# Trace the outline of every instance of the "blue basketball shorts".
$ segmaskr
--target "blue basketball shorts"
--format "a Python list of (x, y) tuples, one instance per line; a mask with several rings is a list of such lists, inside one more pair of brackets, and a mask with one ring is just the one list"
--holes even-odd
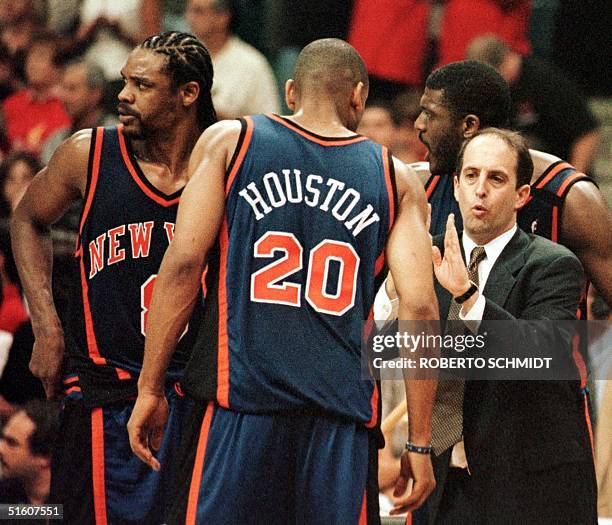
[(178, 447), (184, 412), (189, 401), (172, 389), (168, 389), (169, 417), (161, 448), (156, 454), (162, 466), (160, 472), (155, 472), (134, 455), (130, 447), (126, 425), (132, 412), (134, 401), (130, 400), (92, 409), (85, 407), (79, 393), (71, 394), (65, 399), (61, 419), (60, 437), (53, 457), (51, 490), (49, 503), (63, 503), (63, 520), (57, 523), (80, 525), (159, 525), (164, 522), (163, 515), (169, 502), (168, 497), (175, 474), (172, 470), (177, 467), (174, 457)]
[(221, 408), (210, 402), (194, 430), (194, 438), (191, 442), (191, 462), (179, 460), (180, 464), (193, 464), (193, 472), (186, 477), (185, 504), (182, 510), (168, 517), (168, 524), (207, 524), (222, 525), (249, 524), (360, 525), (366, 523), (366, 484), (368, 476), (368, 456), (369, 448), (368, 431), (360, 424), (312, 412), (266, 415), (241, 413)]

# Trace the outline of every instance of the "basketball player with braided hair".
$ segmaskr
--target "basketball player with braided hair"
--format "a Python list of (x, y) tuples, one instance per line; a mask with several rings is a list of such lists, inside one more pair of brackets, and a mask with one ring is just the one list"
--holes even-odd
[[(131, 454), (126, 427), (133, 406), (143, 355), (149, 302), (162, 256), (172, 239), (178, 202), (188, 177), (189, 156), (200, 134), (217, 119), (210, 95), (213, 78), (212, 63), (207, 49), (193, 35), (173, 32), (151, 36), (131, 51), (121, 71), (125, 84), (118, 96), (119, 126), (78, 131), (56, 150), (49, 163), (35, 178), (14, 216), (12, 231), (15, 255), (30, 309), (36, 339), (30, 364), (31, 371), (43, 381), (48, 398), (64, 395), (61, 438), (53, 462), (50, 501), (64, 504), (64, 524), (160, 524), (169, 490), (171, 457), (179, 441), (178, 428), (186, 408), (180, 388), (174, 386), (186, 362), (193, 338), (189, 328), (183, 334), (171, 366), (166, 389), (170, 416), (170, 431), (163, 442), (155, 441), (165, 469), (153, 472)], [(76, 199), (84, 199), (75, 254), (80, 267), (81, 293), (74, 300), (74, 312), (65, 335), (51, 295), (52, 253), (48, 229)]]

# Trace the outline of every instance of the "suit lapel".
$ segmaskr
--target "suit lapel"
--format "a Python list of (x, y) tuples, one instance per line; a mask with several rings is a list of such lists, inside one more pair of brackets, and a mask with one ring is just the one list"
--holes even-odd
[(483, 293), (485, 297), (498, 305), (505, 306), (509, 294), (513, 287), (516, 281), (515, 277), (518, 272), (525, 264), (525, 249), (528, 244), (528, 236), (519, 228), (510, 241), (506, 246), (495, 263), (488, 277)]
[[(504, 306), (516, 280), (515, 276), (525, 264), (525, 250), (529, 243), (529, 237), (519, 228), (502, 252), (491, 270), (484, 289), (484, 296), (499, 305)], [(451, 298), (450, 294), (434, 279), (435, 290), (439, 303), (440, 319), (447, 319)], [(441, 251), (444, 256), (444, 235), (434, 237), (433, 242)], [(461, 249), (464, 262), (466, 256), (463, 252), (463, 245), (461, 242)]]
[[(447, 319), (450, 306), (451, 295), (446, 289), (442, 287), (436, 278), (434, 276), (434, 287), (437, 298), (438, 298), (440, 319), (445, 320)], [(439, 248), (443, 258), (444, 254), (444, 235), (440, 235), (433, 238), (433, 244)], [(463, 247), (461, 247), (461, 248), (463, 252)]]

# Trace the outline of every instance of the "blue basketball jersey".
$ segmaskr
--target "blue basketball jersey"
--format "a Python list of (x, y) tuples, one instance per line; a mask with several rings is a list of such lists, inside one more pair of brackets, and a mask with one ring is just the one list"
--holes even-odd
[(361, 379), (362, 321), (369, 318), (378, 281), (384, 272), (384, 248), (395, 210), (395, 188), (392, 159), (386, 149), (359, 135), (343, 138), (318, 137), (283, 117), (259, 115), (242, 120), (243, 131), (227, 174), (225, 215), (217, 246), (209, 260), (205, 312), (199, 339), (183, 380), (183, 388), (200, 400), (215, 399), (222, 407), (253, 413), (316, 409), (368, 424), (376, 418), (376, 390), (371, 379)]
[[(180, 194), (166, 195), (153, 186), (143, 174), (120, 127), (93, 129), (85, 199), (80, 224), (76, 255), (79, 264), (82, 294), (77, 299), (77, 307), (81, 314), (73, 320), (68, 340), (68, 372), (71, 378), (78, 376), (85, 400), (94, 405), (126, 396), (132, 392), (142, 365), (148, 308), (156, 276), (163, 256), (172, 238)], [(177, 379), (185, 363), (190, 337), (183, 337), (169, 369), (170, 379)]]
[(453, 212), (455, 220), (455, 226), (459, 232), (463, 229), (462, 219), (458, 204), (454, 196), (453, 175), (432, 175), (425, 184), (425, 188), (427, 199), (431, 206), (431, 215), (430, 232), (432, 236), (444, 234), (446, 230), (446, 223), (449, 215)]
[(561, 220), (565, 198), (573, 185), (580, 181), (588, 181), (594, 184), (594, 181), (582, 173), (578, 172), (569, 164), (561, 160), (550, 165), (535, 182), (531, 184), (531, 193), (530, 198), (526, 205), (519, 211), (517, 220), (519, 225), (524, 231), (542, 236), (555, 242), (564, 243), (561, 234)]

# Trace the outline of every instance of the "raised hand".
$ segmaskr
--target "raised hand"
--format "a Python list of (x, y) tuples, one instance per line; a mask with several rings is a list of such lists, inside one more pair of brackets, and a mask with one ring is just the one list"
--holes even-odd
[(439, 283), (454, 296), (459, 296), (466, 292), (470, 285), (468, 274), (461, 250), (461, 248), (454, 222), (454, 215), (450, 214), (447, 221), (446, 231), (444, 241), (444, 257), (442, 257), (440, 250), (436, 246), (432, 246), (432, 258), (436, 277)]

